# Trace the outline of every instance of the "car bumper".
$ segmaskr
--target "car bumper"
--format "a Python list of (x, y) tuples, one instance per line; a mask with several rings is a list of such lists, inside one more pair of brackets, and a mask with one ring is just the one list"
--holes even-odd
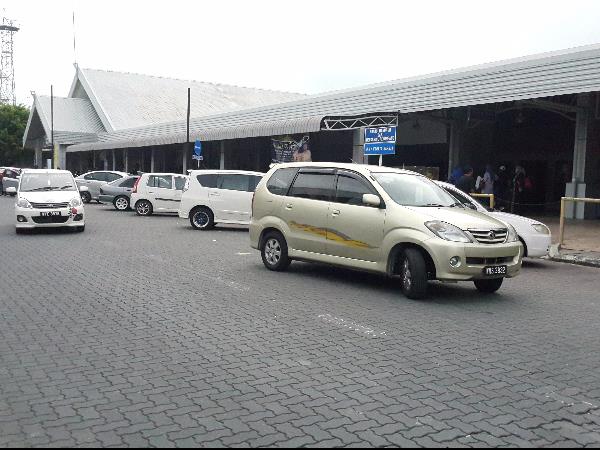
[(101, 203), (108, 204), (112, 204), (114, 200), (115, 196), (111, 195), (107, 195), (103, 194), (105, 195), (101, 195), (98, 197), (98, 201)]
[[(467, 244), (459, 244), (437, 239), (425, 241), (436, 268), (436, 279), (444, 281), (469, 281), (482, 279), (505, 278), (512, 278), (518, 275), (521, 269), (524, 249), (520, 242), (497, 245)], [(507, 266), (507, 275), (486, 276), (484, 272), (484, 268), (493, 266)], [(458, 267), (451, 267), (450, 260), (454, 257), (459, 257), (461, 262)]]
[[(15, 207), (15, 218), (16, 228), (21, 229), (47, 228), (68, 227), (80, 227), (85, 225), (85, 215), (83, 207), (71, 208), (35, 210), (33, 209)], [(41, 217), (41, 213), (46, 213), (48, 212), (61, 212), (60, 218), (54, 218), (50, 219)], [(74, 214), (72, 209), (76, 210)]]
[(548, 255), (552, 244), (552, 235), (544, 235), (540, 234), (540, 235), (529, 236), (525, 241), (527, 248), (527, 257), (536, 258), (544, 257)]

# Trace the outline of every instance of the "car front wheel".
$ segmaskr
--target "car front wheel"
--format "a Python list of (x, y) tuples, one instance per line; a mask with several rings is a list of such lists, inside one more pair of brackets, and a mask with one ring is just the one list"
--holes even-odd
[(285, 271), (290, 266), (291, 261), (288, 255), (288, 247), (285, 239), (281, 233), (277, 232), (270, 232), (264, 238), (261, 247), (261, 252), (263, 263), (267, 269), (278, 272)]
[(479, 280), (473, 281), (478, 291), (489, 294), (494, 293), (498, 291), (502, 285), (504, 280), (505, 279), (501, 278), (496, 279), (489, 279)]
[(401, 259), (400, 274), (403, 294), (408, 298), (417, 300), (425, 297), (427, 293), (428, 280), (426, 264), (422, 254), (416, 249), (409, 248), (404, 253)]
[(214, 220), (214, 214), (210, 209), (205, 207), (195, 208), (190, 214), (190, 222), (192, 227), (197, 230), (209, 230), (213, 229), (215, 225)]
[(148, 216), (152, 215), (153, 210), (152, 205), (149, 201), (145, 200), (142, 200), (137, 202), (136, 207), (136, 211), (137, 215), (142, 216)]
[(82, 192), (81, 195), (82, 200), (85, 204), (89, 204), (91, 202), (92, 198), (90, 193), (88, 192)]

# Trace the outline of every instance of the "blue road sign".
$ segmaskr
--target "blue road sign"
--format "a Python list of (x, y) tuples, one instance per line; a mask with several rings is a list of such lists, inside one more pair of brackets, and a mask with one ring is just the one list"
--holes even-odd
[(396, 127), (370, 127), (365, 129), (365, 144), (371, 143), (396, 142)]
[(364, 146), (364, 153), (366, 156), (375, 155), (395, 155), (396, 151), (396, 147), (395, 142), (376, 142), (372, 143), (366, 143)]
[(202, 144), (200, 140), (196, 140), (194, 148), (194, 152), (193, 157), (192, 155), (193, 160), (203, 161), (202, 150)]

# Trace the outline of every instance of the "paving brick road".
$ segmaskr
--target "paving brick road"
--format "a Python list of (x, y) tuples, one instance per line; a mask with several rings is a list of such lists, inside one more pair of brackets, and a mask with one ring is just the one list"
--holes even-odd
[(482, 446), (596, 446), (600, 445), (600, 270), (545, 262), (529, 263), (521, 277), (508, 282), (499, 294), (484, 298), (470, 285), (433, 285), (428, 301), (410, 301), (400, 295), (394, 281), (340, 269), (297, 263), (285, 275), (265, 271), (258, 254), (249, 249), (247, 231), (225, 230), (193, 232), (185, 222), (173, 217), (140, 218), (99, 205), (89, 205), (87, 231), (83, 234), (55, 232), (16, 236), (12, 224), (12, 200), (0, 197), (0, 446)]

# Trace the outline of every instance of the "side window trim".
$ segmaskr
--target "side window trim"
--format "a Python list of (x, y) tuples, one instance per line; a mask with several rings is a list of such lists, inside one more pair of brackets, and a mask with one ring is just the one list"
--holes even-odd
[[(381, 199), (381, 204), (379, 209), (386, 209), (385, 201), (377, 190), (369, 180), (364, 176), (360, 173), (345, 169), (336, 170), (335, 190), (335, 194), (334, 199), (331, 201), (338, 204), (342, 203), (337, 202), (338, 182), (340, 176), (345, 176), (353, 178), (366, 186), (370, 190), (372, 194), (377, 196)], [(356, 205), (354, 206), (370, 207), (366, 205)]]

